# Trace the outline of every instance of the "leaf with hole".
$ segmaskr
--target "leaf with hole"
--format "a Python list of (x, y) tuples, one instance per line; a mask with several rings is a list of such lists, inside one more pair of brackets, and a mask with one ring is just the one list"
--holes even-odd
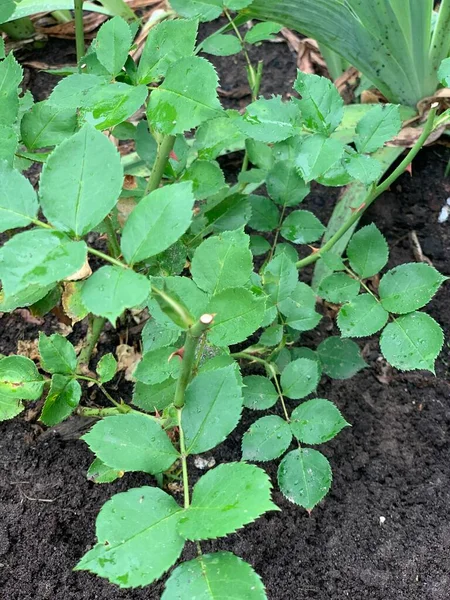
[(158, 488), (145, 486), (117, 494), (104, 504), (97, 518), (96, 525), (97, 544), (85, 554), (76, 566), (74, 570), (86, 570), (105, 578), (123, 588), (129, 588), (149, 585), (158, 578), (174, 564), (182, 552), (185, 542), (176, 530), (181, 508), (167, 493)]
[(293, 434), (300, 442), (311, 445), (324, 443), (335, 437), (343, 428), (349, 425), (342, 416), (340, 412), (332, 402), (324, 399), (312, 399), (301, 404), (292, 412), (290, 426)]
[(194, 487), (191, 504), (180, 517), (178, 528), (179, 533), (188, 540), (194, 540), (214, 539), (234, 532), (247, 524), (252, 522), (268, 510), (278, 510), (271, 500), (271, 481), (263, 470), (255, 466), (240, 462), (221, 464), (201, 477)]

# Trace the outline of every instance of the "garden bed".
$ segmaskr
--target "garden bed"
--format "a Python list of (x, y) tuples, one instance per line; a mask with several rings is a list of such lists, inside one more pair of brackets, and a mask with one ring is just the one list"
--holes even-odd
[[(215, 543), (204, 543), (204, 549), (229, 549), (252, 564), (265, 582), (269, 599), (334, 600), (347, 597), (357, 600), (447, 600), (450, 587), (450, 525), (447, 518), (450, 501), (450, 463), (449, 459), (450, 391), (447, 343), (437, 363), (436, 377), (418, 372), (403, 374), (384, 366), (376, 339), (360, 343), (369, 367), (345, 382), (323, 378), (318, 395), (335, 402), (352, 426), (321, 448), (333, 466), (334, 480), (330, 494), (311, 514), (288, 502), (277, 489), (273, 498), (283, 512), (269, 512), (252, 525)], [(89, 573), (72, 573), (72, 568), (93, 543), (95, 518), (103, 503), (115, 493), (149, 482), (149, 476), (128, 474), (111, 485), (97, 485), (86, 480), (86, 471), (93, 458), (86, 445), (77, 440), (79, 420), (54, 432), (22, 418), (1, 424), (0, 551), (2, 597), (9, 600), (159, 599), (164, 582), (142, 590), (121, 590)], [(387, 238), (391, 249), (389, 267), (415, 259), (408, 233), (415, 231), (424, 253), (443, 274), (449, 274), (450, 239), (448, 223), (438, 224), (438, 215), (450, 192), (450, 180), (443, 178), (450, 151), (442, 144), (423, 150), (413, 164), (412, 177), (407, 173), (364, 215), (364, 222), (374, 221)], [(295, 58), (285, 44), (265, 44), (256, 51), (265, 62), (262, 94), (288, 92), (295, 77)], [(25, 322), (18, 313), (0, 318), (0, 354), (16, 353), (18, 340), (34, 340), (41, 329), (51, 333), (56, 322), (49, 318), (43, 326)], [(215, 60), (221, 79), (222, 99), (227, 108), (247, 102), (242, 58)], [(224, 444), (208, 454), (218, 463), (240, 459), (240, 438), (251, 422), (245, 412), (241, 424)], [(331, 212), (337, 193), (315, 185), (304, 205), (324, 220)], [(442, 324), (447, 339), (450, 332), (450, 308), (443, 288), (429, 306), (429, 313)], [(336, 332), (331, 318), (326, 315), (318, 329), (301, 339), (315, 347), (325, 333)], [(33, 55), (36, 59), (61, 62), (55, 50), (66, 56), (66, 43), (51, 43), (44, 51)], [(28, 84), (39, 99), (45, 97), (50, 76), (31, 74)], [(106, 336), (100, 351), (114, 351), (119, 339)], [(185, 558), (194, 557), (194, 546), (188, 544)], [(276, 465), (270, 464), (267, 470), (275, 482)], [(193, 481), (203, 473), (192, 464)], [(120, 387), (116, 394), (129, 395), (129, 387)]]

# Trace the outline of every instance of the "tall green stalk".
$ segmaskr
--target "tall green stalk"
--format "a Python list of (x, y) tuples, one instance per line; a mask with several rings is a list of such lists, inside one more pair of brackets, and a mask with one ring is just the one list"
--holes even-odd
[(84, 0), (74, 0), (75, 25), (76, 45), (76, 49), (77, 63), (79, 63), (85, 54), (84, 25), (83, 20), (83, 4)]

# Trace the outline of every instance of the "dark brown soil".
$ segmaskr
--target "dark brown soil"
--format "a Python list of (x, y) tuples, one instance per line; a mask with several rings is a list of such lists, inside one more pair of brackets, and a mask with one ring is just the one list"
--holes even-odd
[[(376, 339), (363, 348), (370, 367), (346, 382), (323, 379), (318, 394), (335, 402), (353, 425), (321, 449), (331, 460), (334, 476), (332, 491), (311, 515), (286, 501), (277, 490), (273, 497), (283, 511), (266, 515), (252, 525), (218, 542), (204, 544), (205, 549), (227, 548), (250, 562), (263, 577), (270, 600), (448, 600), (450, 593), (450, 454), (449, 450), (450, 396), (448, 344), (444, 348), (437, 366), (437, 377), (424, 373), (401, 374), (384, 368)], [(0, 598), (7, 600), (106, 600), (135, 599), (158, 600), (163, 588), (162, 582), (144, 590), (123, 591), (88, 573), (72, 573), (71, 568), (95, 541), (94, 522), (99, 509), (112, 494), (149, 482), (146, 476), (129, 474), (111, 485), (96, 485), (87, 481), (85, 475), (92, 458), (84, 443), (42, 429), (20, 418), (0, 425), (1, 482), (0, 487)], [(392, 245), (390, 266), (414, 259), (407, 233), (415, 229), (424, 252), (439, 270), (449, 275), (449, 223), (439, 225), (436, 218), (450, 191), (450, 181), (443, 178), (450, 152), (443, 145), (425, 149), (414, 162), (412, 178), (405, 173), (392, 191), (383, 196), (363, 220), (375, 220)], [(295, 74), (295, 60), (284, 45), (266, 44), (255, 52), (268, 57), (264, 92), (287, 92)], [(48, 320), (42, 327), (27, 323), (17, 314), (0, 318), (0, 353), (15, 352), (18, 339), (35, 339), (39, 329), (52, 330), (56, 321)], [(240, 459), (240, 437), (255, 416), (246, 412), (243, 421), (225, 444), (211, 452), (218, 463)], [(331, 211), (337, 193), (317, 186), (306, 203), (324, 219)], [(429, 305), (429, 313), (443, 324), (447, 339), (450, 332), (450, 310), (445, 287)], [(230, 62), (218, 60), (222, 88), (231, 91), (243, 82)], [(320, 331), (307, 338), (313, 346), (332, 326), (331, 320), (325, 317)], [(275, 484), (276, 464), (267, 467)], [(193, 481), (201, 473), (191, 464)], [(192, 556), (192, 548), (187, 548), (185, 558)]]

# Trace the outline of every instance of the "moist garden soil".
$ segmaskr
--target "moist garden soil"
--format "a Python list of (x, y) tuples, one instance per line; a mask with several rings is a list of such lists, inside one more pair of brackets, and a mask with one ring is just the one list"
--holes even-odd
[[(436, 376), (425, 372), (401, 373), (387, 367), (381, 358), (376, 338), (360, 342), (369, 366), (349, 381), (323, 379), (317, 394), (336, 403), (352, 426), (321, 448), (331, 462), (334, 476), (331, 492), (311, 514), (289, 502), (274, 488), (274, 499), (282, 511), (268, 513), (253, 524), (224, 539), (203, 544), (205, 551), (228, 549), (251, 563), (266, 583), (269, 600), (447, 600), (450, 596), (450, 451), (449, 442), (450, 408), (449, 354), (447, 342), (437, 363)], [(155, 484), (149, 476), (130, 473), (111, 485), (98, 485), (86, 480), (86, 471), (93, 458), (86, 445), (77, 438), (86, 426), (75, 418), (62, 427), (47, 431), (36, 422), (36, 415), (29, 411), (13, 421), (0, 424), (0, 599), (5, 600), (159, 600), (164, 581), (144, 589), (122, 590), (91, 574), (70, 570), (95, 541), (95, 518), (102, 505), (114, 494), (139, 485)], [(450, 222), (438, 224), (438, 215), (450, 192), (450, 180), (443, 176), (450, 152), (443, 143), (423, 150), (413, 164), (412, 177), (406, 172), (363, 218), (365, 222), (375, 221), (391, 245), (390, 267), (415, 259), (408, 235), (415, 230), (423, 252), (443, 274), (450, 274)], [(252, 53), (266, 62), (262, 93), (289, 93), (295, 76), (295, 57), (285, 44), (266, 43)], [(35, 340), (40, 329), (50, 334), (58, 324), (52, 316), (39, 325), (25, 321), (20, 311), (0, 317), (0, 353), (16, 353), (18, 340)], [(236, 107), (249, 101), (242, 59), (215, 59), (221, 79), (222, 99), (227, 107)], [(240, 438), (256, 416), (245, 411), (240, 425), (225, 443), (208, 454), (218, 463), (240, 460)], [(303, 205), (326, 221), (339, 192), (316, 186)], [(450, 333), (450, 309), (446, 285), (426, 309), (443, 325), (448, 340)], [(45, 49), (33, 52), (33, 58), (55, 64), (66, 61), (72, 47), (66, 42), (52, 40)], [(38, 100), (49, 94), (50, 76), (29, 71), (26, 81)], [(314, 348), (324, 336), (338, 333), (330, 316), (324, 316), (319, 329), (305, 336), (302, 342)], [(119, 342), (118, 334), (108, 330), (102, 339), (101, 352), (113, 351)], [(130, 397), (130, 389), (120, 383), (111, 393)], [(271, 462), (266, 467), (275, 485), (277, 466)], [(190, 463), (191, 478), (193, 482), (203, 473)], [(194, 549), (187, 545), (183, 558), (193, 558)], [(70, 339), (75, 340), (81, 329), (77, 327)]]

